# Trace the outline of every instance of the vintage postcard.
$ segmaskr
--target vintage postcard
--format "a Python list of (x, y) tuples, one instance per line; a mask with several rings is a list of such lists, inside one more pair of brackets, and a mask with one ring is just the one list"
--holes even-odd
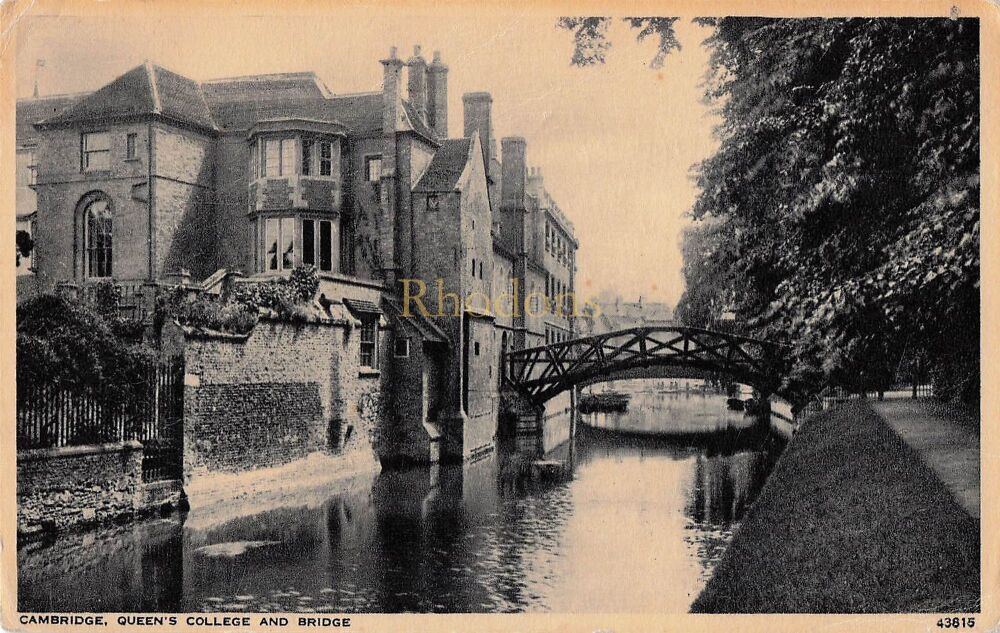
[(8, 631), (395, 632), (900, 631), (997, 630), (997, 404), (996, 257), (1000, 140), (1000, 6), (994, 0), (549, 2), (367, 2), (9, 0), (0, 4), (3, 268), (0, 525), (2, 623)]

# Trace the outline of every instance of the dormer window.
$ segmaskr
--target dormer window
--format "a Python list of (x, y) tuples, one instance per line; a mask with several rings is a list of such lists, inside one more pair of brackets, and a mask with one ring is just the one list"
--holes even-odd
[(82, 171), (104, 171), (110, 169), (110, 141), (108, 132), (84, 133), (81, 138), (81, 165)]

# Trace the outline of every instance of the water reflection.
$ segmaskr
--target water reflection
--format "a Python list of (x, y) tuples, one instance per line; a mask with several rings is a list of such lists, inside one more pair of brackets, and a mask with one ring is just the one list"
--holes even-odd
[[(517, 611), (594, 612), (684, 612), (707, 580), (735, 526), (765, 478), (779, 447), (725, 410), (724, 398), (670, 398), (660, 394), (635, 394), (628, 414), (590, 416), (580, 427), (571, 450), (572, 479), (548, 486), (509, 486), (516, 458), (505, 453), (472, 465), (385, 472), (375, 478), (303, 498), (286, 498), (283, 506), (226, 517), (189, 516), (187, 521), (161, 520), (62, 538), (54, 543), (28, 546), (19, 551), (19, 608), (28, 611), (512, 612)], [(701, 434), (667, 439), (614, 433), (609, 429), (647, 431), (666, 427), (696, 431), (725, 427), (739, 431), (714, 440)]]

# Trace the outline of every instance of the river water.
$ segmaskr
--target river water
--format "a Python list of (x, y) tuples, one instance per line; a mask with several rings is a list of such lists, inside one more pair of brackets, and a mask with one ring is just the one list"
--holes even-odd
[[(517, 612), (685, 612), (706, 582), (744, 512), (761, 487), (780, 448), (780, 442), (747, 428), (749, 419), (725, 409), (725, 396), (641, 391), (635, 382), (628, 413), (584, 415), (573, 440), (551, 457), (567, 461), (572, 477), (557, 482), (538, 482), (515, 478), (519, 458), (504, 450), (475, 464), (388, 471), (220, 519), (168, 518), (62, 537), (50, 544), (35, 544), (19, 549), (19, 608), (23, 611)], [(647, 434), (666, 431), (679, 434), (668, 437)]]

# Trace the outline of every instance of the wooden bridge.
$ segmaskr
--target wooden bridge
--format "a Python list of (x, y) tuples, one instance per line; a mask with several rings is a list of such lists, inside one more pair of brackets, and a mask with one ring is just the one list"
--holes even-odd
[(537, 406), (572, 387), (634, 377), (703, 376), (709, 373), (722, 373), (767, 395), (776, 393), (793, 402), (801, 399), (781, 386), (790, 366), (787, 347), (766, 341), (732, 334), (684, 326), (642, 327), (612, 332), (511, 352), (506, 355), (505, 381)]

